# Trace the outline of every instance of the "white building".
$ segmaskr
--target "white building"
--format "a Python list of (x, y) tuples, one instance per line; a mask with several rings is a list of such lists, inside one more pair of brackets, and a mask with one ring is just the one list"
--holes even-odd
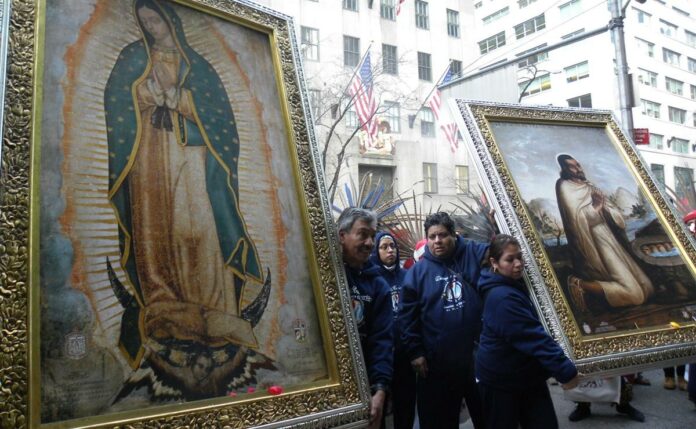
[[(473, 17), (473, 2), (465, 0), (409, 1), (402, 4), (400, 14), (396, 16), (397, 0), (261, 0), (260, 3), (294, 17), (304, 63), (304, 69), (314, 114), (319, 147), (323, 147), (331, 126), (341, 112), (340, 95), (344, 94), (361, 57), (370, 45), (371, 62), (375, 72), (375, 97), (380, 102), (379, 121), (389, 123), (390, 133), (385, 136), (386, 147), (361, 152), (357, 137), (347, 147), (338, 179), (337, 206), (342, 207), (339, 197), (345, 183), (357, 183), (368, 172), (383, 178), (387, 184), (395, 183), (392, 196), (402, 193), (410, 197), (412, 188), (420, 196), (418, 202), (425, 211), (439, 207), (452, 211), (450, 203), (471, 190), (478, 193), (478, 187), (469, 181), (468, 154), (462, 145), (453, 153), (440, 127), (448, 118), (443, 117), (437, 122), (427, 104), (415, 118), (416, 113), (451, 61), (455, 74), (478, 56), (470, 28)], [(326, 175), (327, 187), (332, 182), (341, 142), (348, 138), (358, 124), (355, 111), (351, 111), (339, 122), (326, 158)], [(391, 142), (395, 147), (393, 154), (388, 149)]]
[[(518, 69), (519, 86), (517, 91), (522, 103), (612, 109), (620, 119), (614, 48), (609, 31), (604, 31), (611, 17), (606, 0), (474, 0), (474, 10), (479, 58), (469, 68), (465, 68), (464, 75), (502, 63), (513, 62), (510, 66)], [(624, 26), (628, 67), (632, 75), (634, 107), (633, 112), (634, 128), (648, 128), (650, 135), (650, 145), (638, 147), (657, 178), (674, 191), (679, 200), (693, 195), (694, 170), (696, 164), (696, 3), (692, 0), (649, 0), (643, 3), (635, 0), (627, 5)], [(557, 48), (553, 46), (595, 31), (593, 36)], [(529, 51), (538, 53), (530, 58), (514, 61)], [(627, 0), (619, 0), (623, 6)], [(693, 208), (696, 201), (690, 201)]]

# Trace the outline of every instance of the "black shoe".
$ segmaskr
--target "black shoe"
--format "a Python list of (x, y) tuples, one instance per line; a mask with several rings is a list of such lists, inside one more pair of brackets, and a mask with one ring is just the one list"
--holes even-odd
[(616, 406), (616, 411), (619, 413), (624, 414), (632, 420), (640, 422), (644, 422), (645, 418), (644, 414), (629, 404), (621, 404)]
[(584, 419), (591, 416), (591, 410), (589, 404), (577, 404), (575, 409), (567, 418), (572, 422), (576, 422)]

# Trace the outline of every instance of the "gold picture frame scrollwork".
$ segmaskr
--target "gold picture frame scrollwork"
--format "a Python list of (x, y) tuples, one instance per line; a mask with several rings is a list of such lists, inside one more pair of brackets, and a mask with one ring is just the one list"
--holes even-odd
[(312, 427), (353, 427), (367, 423), (369, 395), (366, 377), (321, 170), (292, 18), (245, 0), (14, 0), (11, 5), (9, 48), (0, 186), (0, 342), (0, 427)]
[(617, 375), (693, 360), (696, 353), (696, 254), (691, 238), (662, 190), (609, 111), (455, 100), (451, 102), (452, 109), (457, 112), (460, 128), (468, 131), (467, 144), (486, 191), (494, 205), (501, 230), (520, 239), (526, 265), (525, 276), (541, 318), (548, 331), (584, 374)]

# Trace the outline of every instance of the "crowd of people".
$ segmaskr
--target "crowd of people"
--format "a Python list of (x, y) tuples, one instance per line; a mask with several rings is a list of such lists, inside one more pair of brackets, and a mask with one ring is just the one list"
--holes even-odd
[[(546, 332), (538, 316), (522, 277), (524, 264), (519, 243), (509, 235), (499, 234), (488, 244), (465, 239), (456, 233), (454, 221), (445, 211), (429, 215), (423, 224), (427, 244), (418, 252), (422, 259), (407, 269), (402, 267), (396, 239), (392, 234), (377, 231), (376, 214), (366, 209), (350, 207), (344, 210), (338, 220), (338, 232), (348, 284), (371, 389), (370, 428), (384, 427), (387, 397), (392, 403), (394, 429), (412, 428), (417, 414), (420, 427), (424, 429), (458, 428), (460, 412), (464, 402), (475, 428), (558, 428), (558, 422), (546, 380), (552, 377), (565, 389), (576, 388), (582, 376), (560, 347)], [(642, 422), (645, 416), (629, 404), (630, 396), (624, 393), (616, 411)], [(575, 421), (590, 416), (589, 403), (579, 403), (569, 419)]]

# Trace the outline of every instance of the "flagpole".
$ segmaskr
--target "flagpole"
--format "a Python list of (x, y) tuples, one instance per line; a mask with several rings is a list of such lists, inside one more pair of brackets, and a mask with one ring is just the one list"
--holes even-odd
[(345, 94), (348, 90), (349, 86), (350, 87), (355, 76), (357, 74), (361, 67), (363, 62), (364, 62), (365, 58), (369, 52), (372, 44), (373, 44), (373, 41), (371, 41), (366, 50), (362, 56), (360, 60), (351, 77), (348, 81), (348, 83), (344, 89), (341, 93), (341, 94)]
[(451, 65), (451, 61), (450, 61), (444, 72), (442, 74), (435, 85), (432, 88), (428, 94), (424, 99), (423, 103), (420, 106), (416, 111), (414, 119), (415, 123), (415, 119), (430, 97), (437, 88), (441, 81), (444, 77), (449, 69)]

